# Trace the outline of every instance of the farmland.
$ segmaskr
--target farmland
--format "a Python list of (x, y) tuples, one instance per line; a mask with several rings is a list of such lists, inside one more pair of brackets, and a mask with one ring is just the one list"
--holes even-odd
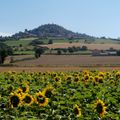
[[(105, 120), (113, 120), (111, 119), (120, 120), (120, 109), (119, 105), (120, 97), (120, 91), (119, 87), (120, 79), (120, 56), (98, 56), (86, 55), (87, 52), (91, 52), (89, 50), (99, 49), (100, 50), (104, 50), (112, 48), (118, 50), (120, 49), (119, 44), (112, 42), (102, 44), (97, 41), (93, 43), (88, 44), (83, 42), (74, 42), (70, 43), (67, 41), (60, 41), (52, 44), (40, 45), (37, 46), (45, 46), (50, 49), (59, 48), (66, 48), (74, 46), (79, 47), (83, 46), (87, 46), (88, 51), (80, 51), (79, 54), (74, 55), (69, 53), (64, 55), (50, 54), (45, 53), (38, 58), (35, 58), (33, 48), (34, 47), (28, 44), (34, 39), (25, 39), (20, 41), (19, 40), (19, 45), (15, 42), (7, 42), (10, 46), (14, 47), (14, 45), (18, 47), (18, 51), (14, 51), (14, 56), (8, 56), (2, 66), (0, 66), (0, 84), (1, 88), (0, 93), (0, 119), (9, 119), (22, 120), (26, 119), (35, 120), (43, 119), (50, 120), (92, 120), (96, 119)], [(27, 55), (21, 55), (25, 53)], [(11, 57), (13, 61), (11, 63)], [(22, 45), (22, 47), (19, 46)]]
[[(40, 58), (36, 59), (31, 59), (35, 56), (28, 55), (27, 57), (25, 55), (20, 57), (19, 56), (19, 59), (21, 59), (21, 61), (20, 60), (13, 63), (13, 65), (22, 66), (43, 66), (41, 67), (48, 66), (64, 66), (62, 67), (67, 66), (87, 66), (92, 65), (94, 67), (99, 66), (97, 67), (102, 66), (119, 66), (120, 64), (120, 57), (118, 56), (99, 56), (95, 57), (90, 55), (42, 55)], [(30, 58), (27, 60), (22, 61), (24, 58)], [(18, 59), (18, 58), (18, 57), (15, 58)]]
[[(104, 40), (100, 39), (101, 40), (97, 39), (96, 40), (91, 42), (89, 45), (87, 42), (86, 44), (84, 39), (72, 40), (72, 42), (70, 43), (71, 40), (65, 39), (53, 39), (53, 44), (47, 44), (49, 39), (45, 39), (41, 40), (44, 41), (45, 45), (37, 45), (40, 46), (45, 46), (49, 48), (49, 50), (44, 53), (40, 58), (36, 59), (35, 59), (33, 50), (34, 46), (31, 46), (30, 43), (32, 41), (36, 39), (37, 38), (26, 38), (16, 41), (13, 40), (9, 41), (5, 41), (6, 44), (10, 46), (14, 49), (12, 58), (14, 59), (13, 63), (10, 63), (10, 56), (7, 57), (4, 63), (4, 64), (6, 67), (5, 68), (1, 69), (0, 67), (1, 71), (6, 69), (6, 71), (9, 70), (14, 70), (14, 68), (17, 72), (16, 65), (18, 68), (19, 66), (18, 71), (20, 71), (24, 70), (29, 71), (29, 67), (31, 67), (31, 71), (35, 71), (35, 70), (39, 71), (39, 70), (43, 71), (47, 71), (49, 67), (50, 72), (51, 71), (63, 71), (71, 70), (90, 69), (102, 69), (98, 67), (103, 67), (104, 71), (106, 68), (106, 70), (110, 69), (115, 68), (119, 69), (120, 63), (120, 57), (118, 56), (96, 56), (98, 57), (91, 56), (91, 51), (95, 49), (104, 50), (112, 48), (118, 50), (120, 49), (120, 46), (119, 41), (109, 40), (108, 39)], [(68, 52), (63, 55), (56, 55), (57, 53), (58, 52), (54, 50), (50, 51), (52, 49), (59, 48), (63, 48), (74, 47), (72, 46), (78, 47), (87, 46), (88, 50), (86, 51), (80, 51), (73, 53), (72, 54)], [(8, 66), (8, 68), (7, 65), (9, 65), (11, 66), (11, 68)]]
[(93, 71), (84, 70), (80, 72), (43, 72), (44, 73), (38, 72), (34, 72), (30, 73), (26, 72), (0, 72), (0, 84), (1, 88), (0, 93), (0, 119), (12, 119), (21, 120), (25, 119), (36, 120), (42, 119), (53, 120), (70, 120), (68, 119), (77, 120), (90, 120), (97, 119), (106, 120), (112, 119), (119, 120), (120, 118), (119, 114), (120, 110), (120, 86), (120, 71), (115, 70), (107, 72)]
[(41, 46), (45, 46), (51, 49), (52, 48), (66, 48), (74, 46), (78, 47), (81, 46), (87, 46), (88, 49), (93, 50), (95, 49), (104, 50), (111, 48), (114, 48), (119, 50), (120, 48), (120, 44), (108, 43), (103, 44), (97, 43), (86, 44), (84, 43), (53, 43), (55, 44), (47, 45), (43, 45)]

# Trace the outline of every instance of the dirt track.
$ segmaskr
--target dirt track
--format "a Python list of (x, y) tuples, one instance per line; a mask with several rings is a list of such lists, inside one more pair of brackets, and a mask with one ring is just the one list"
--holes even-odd
[(14, 71), (19, 72), (24, 71), (31, 72), (35, 72), (42, 71), (40, 72), (51, 71), (64, 71), (62, 72), (67, 71), (73, 71), (88, 70), (98, 70), (103, 71), (116, 70), (120, 70), (120, 67), (94, 67), (90, 68), (86, 67), (0, 67), (0, 72)]

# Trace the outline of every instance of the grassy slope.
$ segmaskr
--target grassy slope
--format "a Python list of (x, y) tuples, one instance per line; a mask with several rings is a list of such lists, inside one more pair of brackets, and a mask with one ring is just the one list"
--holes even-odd
[(9, 41), (6, 41), (5, 43), (10, 46), (19, 46), (21, 44), (24, 46), (28, 46), (31, 41), (35, 39), (36, 38), (24, 38), (26, 39), (15, 40), (11, 41), (13, 40)]

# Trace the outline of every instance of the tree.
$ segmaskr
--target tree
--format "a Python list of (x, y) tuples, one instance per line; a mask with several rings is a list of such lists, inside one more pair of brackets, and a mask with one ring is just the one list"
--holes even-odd
[(63, 50), (63, 51), (66, 55), (67, 50), (65, 47)]
[(34, 40), (28, 44), (34, 46), (41, 44), (45, 44), (44, 43), (42, 40), (36, 39)]
[(48, 42), (48, 44), (53, 44), (53, 40), (51, 38)]
[(20, 44), (19, 43), (19, 47), (22, 47), (24, 45)]
[(120, 56), (120, 50), (118, 50), (117, 53), (118, 56)]
[(57, 55), (61, 55), (62, 54), (61, 50), (57, 50)]
[(87, 46), (82, 46), (81, 50), (86, 51), (88, 49)]
[(38, 58), (45, 52), (45, 50), (49, 49), (46, 47), (38, 47), (36, 48), (35, 49), (35, 57)]
[(7, 57), (7, 51), (3, 49), (1, 50), (0, 51), (0, 64), (4, 63), (5, 57)]
[(69, 53), (73, 53), (74, 51), (73, 47), (68, 47), (68, 49)]
[(4, 43), (0, 43), (0, 64), (3, 64), (5, 59), (8, 55), (12, 55), (13, 52), (11, 48), (5, 44)]

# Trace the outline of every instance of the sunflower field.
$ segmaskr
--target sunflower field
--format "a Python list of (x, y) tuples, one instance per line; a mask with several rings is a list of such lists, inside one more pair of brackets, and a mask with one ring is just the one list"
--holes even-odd
[(96, 70), (92, 71), (84, 70), (85, 71), (73, 72), (43, 72), (45, 73), (39, 72), (10, 72), (12, 71), (0, 73), (0, 120), (120, 120), (120, 71), (115, 70), (111, 71), (101, 72)]

